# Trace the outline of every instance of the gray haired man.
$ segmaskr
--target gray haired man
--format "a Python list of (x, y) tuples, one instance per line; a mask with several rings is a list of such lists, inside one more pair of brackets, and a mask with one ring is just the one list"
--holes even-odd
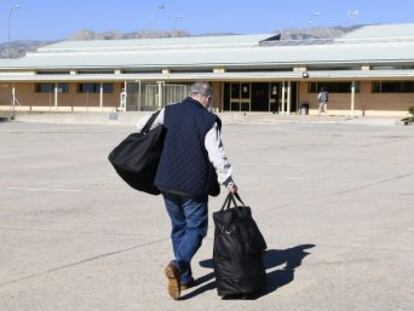
[[(191, 269), (191, 260), (201, 245), (203, 238), (207, 235), (208, 221), (208, 197), (217, 182), (225, 186), (230, 192), (234, 193), (238, 190), (232, 178), (232, 168), (224, 152), (223, 145), (221, 139), (221, 121), (216, 115), (208, 111), (213, 95), (212, 86), (206, 82), (197, 82), (191, 86), (190, 95), (183, 102), (168, 106), (162, 110), (154, 122), (152, 128), (162, 125), (166, 128), (166, 135), (162, 154), (155, 180), (155, 185), (161, 190), (167, 211), (171, 220), (172, 228), (171, 236), (174, 254), (174, 258), (164, 270), (168, 280), (168, 293), (173, 299), (178, 300), (182, 291), (192, 286), (194, 281)], [(138, 130), (142, 130), (149, 117), (140, 120), (138, 124)], [(214, 167), (213, 171), (209, 168)]]

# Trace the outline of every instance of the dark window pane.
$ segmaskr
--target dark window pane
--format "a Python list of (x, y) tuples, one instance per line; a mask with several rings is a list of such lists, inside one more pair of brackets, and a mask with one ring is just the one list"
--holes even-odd
[[(113, 93), (113, 84), (111, 83), (104, 83), (103, 86), (103, 92), (106, 93)], [(100, 89), (100, 85), (98, 83), (98, 90)]]
[(230, 108), (230, 83), (224, 83), (223, 100), (223, 110), (229, 110)]
[(240, 84), (238, 83), (232, 83), (231, 86), (231, 98), (234, 99), (239, 99), (240, 97)]
[(377, 82), (375, 81), (373, 82), (372, 83), (372, 92), (375, 93), (381, 93), (381, 82)]
[(58, 83), (57, 87), (58, 89), (57, 88), (58, 93), (69, 93), (69, 84), (65, 83)]
[(402, 92), (406, 93), (410, 93), (414, 92), (414, 83), (410, 81), (403, 81), (405, 82), (401, 82), (402, 86)]
[(240, 103), (238, 102), (231, 102), (231, 110), (234, 111), (239, 111), (240, 109)]
[(243, 83), (241, 86), (241, 98), (245, 99), (249, 99), (250, 97), (250, 84), (248, 83)]
[(37, 93), (50, 93), (54, 92), (54, 83), (38, 83), (37, 85), (36, 83), (35, 89)]
[(377, 82), (373, 82), (373, 92), (376, 93), (414, 93), (414, 82), (410, 81), (379, 81)]
[(398, 82), (382, 82), (382, 92), (385, 93), (397, 93), (401, 92), (401, 84)]
[(308, 84), (309, 93), (317, 93), (318, 91), (318, 86), (317, 82), (313, 82)]
[(83, 93), (94, 93), (96, 92), (95, 88), (95, 84), (93, 83), (80, 83), (78, 86), (78, 92)]
[[(309, 92), (312, 93), (318, 93), (323, 88), (321, 87), (325, 87), (329, 93), (349, 93), (351, 92), (352, 82), (311, 82), (309, 88)], [(357, 93), (360, 92), (360, 83), (356, 81), (355, 86), (355, 90)]]

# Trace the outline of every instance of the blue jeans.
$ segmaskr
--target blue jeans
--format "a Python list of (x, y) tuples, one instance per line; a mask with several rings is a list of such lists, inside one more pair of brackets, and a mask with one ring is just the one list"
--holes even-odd
[(172, 229), (171, 236), (176, 265), (178, 266), (181, 272), (181, 283), (187, 283), (192, 279), (191, 264), (191, 260), (201, 245), (203, 238), (206, 236), (208, 227), (208, 196), (196, 197), (192, 198), (175, 194), (163, 192), (163, 195), (167, 211), (170, 217), (172, 225)]

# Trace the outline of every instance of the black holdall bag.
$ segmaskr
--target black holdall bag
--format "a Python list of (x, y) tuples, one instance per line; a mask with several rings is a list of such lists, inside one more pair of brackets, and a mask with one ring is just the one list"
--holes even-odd
[[(213, 257), (218, 296), (238, 296), (258, 294), (264, 290), (266, 285), (266, 277), (263, 259), (264, 252), (267, 247), (265, 240), (252, 216), (250, 208), (245, 205), (238, 194), (234, 194), (229, 193), (220, 211), (213, 213), (213, 218), (215, 225), (215, 231), (213, 253)], [(242, 205), (238, 206), (235, 197)], [(229, 206), (233, 203), (233, 207)]]
[(165, 136), (165, 127), (159, 126), (150, 131), (152, 125), (161, 111), (154, 113), (144, 127), (141, 132), (131, 134), (125, 139), (109, 154), (108, 159), (113, 166), (120, 177), (129, 185), (133, 188), (150, 194), (157, 195), (161, 193), (154, 185), (154, 181), (161, 155)]

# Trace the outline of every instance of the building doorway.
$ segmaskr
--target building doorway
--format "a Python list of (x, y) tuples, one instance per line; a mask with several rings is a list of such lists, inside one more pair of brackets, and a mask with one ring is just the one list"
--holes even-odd
[(269, 111), (269, 83), (252, 83), (251, 106), (251, 110), (254, 111)]
[(290, 98), (290, 112), (295, 113), (297, 110), (297, 101), (298, 97), (297, 92), (298, 88), (296, 82), (291, 82), (290, 86), (290, 97), (288, 95), (288, 82), (226, 82), (225, 81), (223, 91), (223, 111), (254, 111), (280, 113), (286, 113), (288, 109), (288, 99)]

